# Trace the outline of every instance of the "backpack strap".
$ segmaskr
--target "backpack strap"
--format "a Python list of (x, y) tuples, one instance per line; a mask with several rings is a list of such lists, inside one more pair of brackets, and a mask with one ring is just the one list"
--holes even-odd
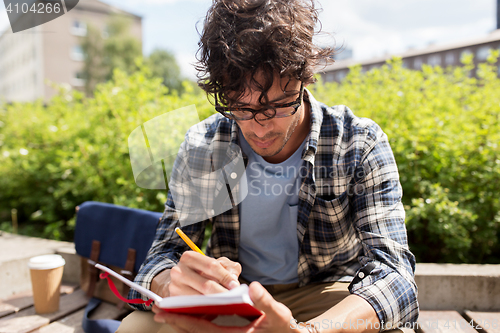
[[(126, 263), (124, 269), (120, 271), (121, 275), (122, 275), (130, 280), (133, 280), (134, 276), (133, 275), (133, 271), (136, 259), (136, 250), (134, 249), (129, 248), (128, 250)], [(124, 283), (122, 285), (122, 290), (121, 295), (126, 296), (128, 294), (130, 287)], [(125, 303), (120, 303), (116, 306), (120, 309), (122, 309)]]
[(93, 296), (98, 278), (98, 271), (96, 267), (93, 265), (99, 261), (100, 249), (100, 245), (101, 245), (100, 241), (94, 240), (92, 242), (91, 252), (90, 257), (88, 263), (90, 267), (89, 268), (89, 275), (90, 279), (89, 286), (87, 292), (87, 296), (89, 297), (93, 297)]

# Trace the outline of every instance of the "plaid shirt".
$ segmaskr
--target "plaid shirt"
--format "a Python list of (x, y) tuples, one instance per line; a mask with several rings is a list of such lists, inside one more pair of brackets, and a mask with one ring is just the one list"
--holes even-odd
[[(349, 289), (352, 294), (358, 295), (371, 304), (386, 329), (408, 322), (415, 322), (418, 316), (417, 287), (414, 280), (415, 260), (408, 247), (405, 223), (405, 212), (401, 201), (402, 193), (397, 166), (386, 135), (379, 126), (369, 119), (356, 117), (346, 106), (329, 107), (316, 101), (306, 89), (305, 99), (311, 104), (311, 130), (302, 154), (303, 168), (298, 210), (297, 235), (299, 244), (298, 267), (299, 286), (320, 282), (351, 281)], [(179, 225), (179, 213), (175, 208), (172, 196), (169, 191), (165, 211), (157, 229), (156, 238), (135, 280), (139, 284), (148, 289), (155, 275), (176, 265), (182, 253), (189, 249), (173, 230)], [(210, 219), (181, 228), (198, 246), (202, 244), (207, 223), (212, 221), (212, 233), (207, 248), (207, 255), (216, 258), (223, 256), (237, 262), (240, 233), (240, 223), (238, 205), (231, 209)], [(184, 145), (191, 140), (204, 141), (213, 145), (233, 143), (238, 144), (238, 127), (235, 122), (216, 113), (188, 131)], [(141, 298), (140, 294), (131, 289), (129, 298)], [(135, 306), (144, 310), (145, 306)], [(205, 161), (194, 161), (201, 164)]]

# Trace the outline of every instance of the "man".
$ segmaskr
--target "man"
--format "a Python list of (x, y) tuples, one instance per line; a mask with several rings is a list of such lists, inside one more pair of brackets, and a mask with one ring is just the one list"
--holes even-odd
[[(313, 2), (308, 0), (215, 0), (207, 15), (200, 44), (200, 86), (215, 99), (217, 113), (190, 129), (180, 151), (186, 150), (195, 141), (202, 141), (215, 150), (220, 146), (234, 144), (241, 148), (245, 158), (248, 194), (238, 206), (209, 219), (213, 226), (206, 257), (190, 250), (174, 231), (179, 225), (180, 213), (171, 192), (152, 247), (136, 279), (143, 286), (163, 296), (210, 294), (230, 290), (242, 282), (250, 283), (250, 298), (265, 315), (244, 327), (221, 327), (205, 319), (162, 313), (155, 307), (154, 323), (152, 313), (137, 311), (125, 319), (118, 332), (286, 332), (381, 331), (414, 322), (418, 316), (417, 290), (414, 280), (415, 260), (408, 248), (398, 171), (386, 136), (372, 120), (358, 118), (345, 106), (330, 108), (316, 101), (305, 87), (313, 82), (313, 67), (331, 56), (332, 50), (317, 48), (312, 41), (317, 15)], [(182, 227), (183, 231), (200, 247), (208, 220)], [(176, 169), (211, 163), (211, 159), (195, 159), (187, 162), (178, 157)], [(139, 294), (131, 291), (131, 297), (138, 298)]]

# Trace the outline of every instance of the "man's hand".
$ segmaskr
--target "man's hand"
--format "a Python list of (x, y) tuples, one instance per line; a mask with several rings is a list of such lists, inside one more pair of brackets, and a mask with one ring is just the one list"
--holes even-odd
[(150, 290), (160, 296), (164, 298), (165, 297), (169, 297), (170, 295), (169, 290), (169, 286), (171, 279), (170, 273), (171, 269), (166, 269), (154, 277), (151, 284)]
[(184, 295), (195, 295), (220, 293), (239, 286), (238, 278), (241, 273), (241, 265), (224, 257), (216, 259), (208, 257), (193, 251), (186, 251), (181, 257), (178, 264), (171, 269), (163, 271), (154, 278), (151, 285), (151, 290), (161, 296), (164, 297)]
[(157, 322), (169, 324), (175, 328), (177, 332), (202, 332), (206, 333), (235, 332), (242, 333), (246, 332), (259, 333), (283, 333), (298, 332), (300, 331), (291, 329), (292, 317), (291, 311), (283, 304), (276, 301), (259, 282), (250, 283), (249, 294), (256, 308), (264, 312), (263, 315), (248, 325), (243, 327), (228, 327), (216, 325), (207, 320), (185, 315), (180, 315), (167, 313), (154, 306), (152, 311), (156, 313), (154, 318)]

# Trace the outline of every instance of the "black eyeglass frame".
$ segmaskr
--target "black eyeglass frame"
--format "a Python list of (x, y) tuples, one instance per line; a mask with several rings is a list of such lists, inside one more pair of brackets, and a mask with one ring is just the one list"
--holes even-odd
[[(230, 119), (242, 121), (251, 120), (255, 118), (258, 113), (262, 114), (269, 120), (275, 118), (283, 118), (288, 117), (294, 115), (302, 104), (302, 100), (304, 88), (303, 81), (301, 84), (299, 96), (295, 101), (283, 104), (277, 104), (273, 106), (266, 108), (262, 108), (258, 110), (253, 109), (249, 108), (225, 107), (218, 104), (217, 97), (215, 97), (215, 107), (216, 111), (220, 113), (224, 116)], [(294, 111), (289, 114), (284, 115), (276, 116), (276, 109), (282, 108), (286, 108), (289, 107), (293, 107)], [(244, 119), (233, 114), (232, 111), (244, 111), (253, 113), (251, 118)], [(275, 113), (271, 117), (264, 112), (271, 110)]]

